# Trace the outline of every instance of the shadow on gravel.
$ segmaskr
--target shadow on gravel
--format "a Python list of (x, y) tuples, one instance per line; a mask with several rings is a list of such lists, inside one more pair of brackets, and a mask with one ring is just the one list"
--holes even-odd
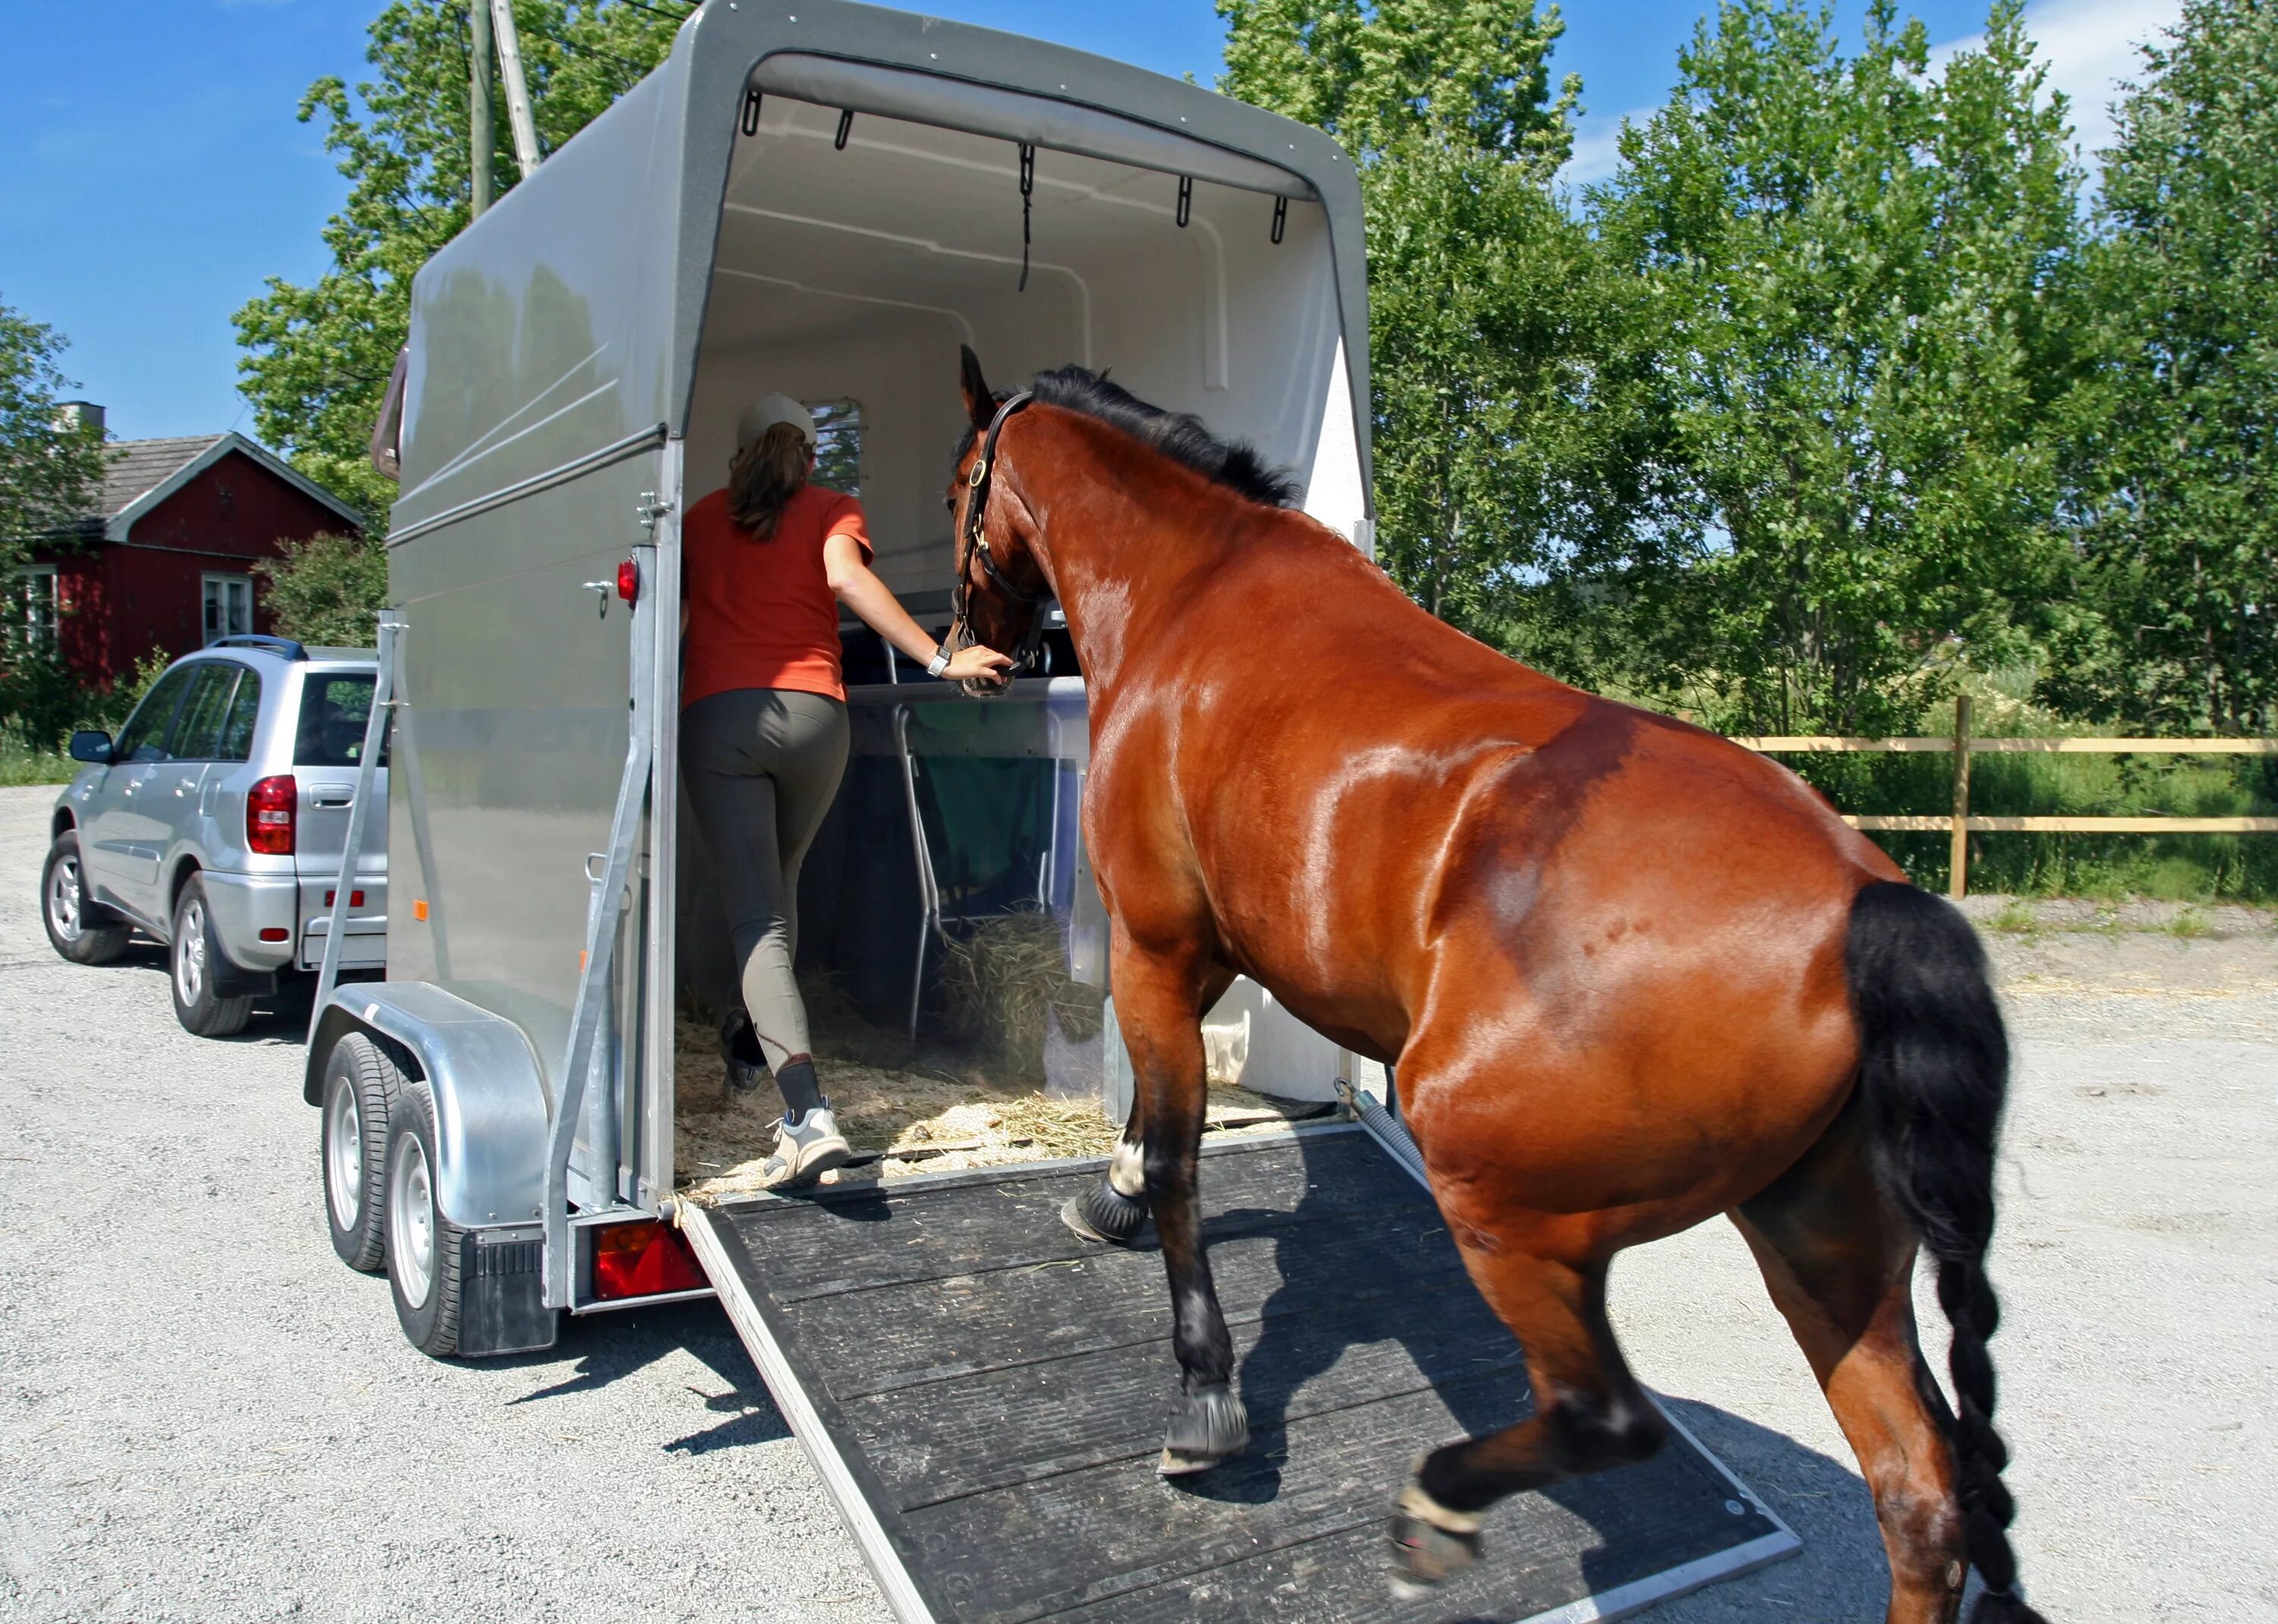
[[(305, 1042), (313, 1011), (314, 974), (297, 974), (285, 977), (277, 993), (256, 996), (250, 1020), (241, 1032), (228, 1038), (209, 1039), (204, 1041), (249, 1046), (300, 1046)], [(96, 972), (145, 972), (151, 980), (149, 993), (163, 1007), (170, 998), (171, 961), (168, 948), (137, 933), (122, 957), (108, 965), (96, 967)]]
[(508, 1369), (548, 1369), (573, 1358), (576, 1369), (565, 1377), (508, 1401), (519, 1405), (598, 1390), (644, 1369), (674, 1352), (684, 1349), (708, 1368), (727, 1391), (712, 1394), (690, 1387), (712, 1412), (725, 1417), (717, 1424), (663, 1445), (666, 1452), (700, 1456), (723, 1449), (783, 1440), (791, 1436), (722, 1310), (714, 1302), (697, 1301), (565, 1320), (558, 1346), (546, 1352), (484, 1363)]

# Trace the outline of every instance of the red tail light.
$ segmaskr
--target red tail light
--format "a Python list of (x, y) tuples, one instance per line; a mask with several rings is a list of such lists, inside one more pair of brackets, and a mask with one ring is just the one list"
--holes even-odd
[[(350, 899), (350, 908), (363, 908), (365, 904), (365, 893), (361, 888), (351, 891)], [(336, 891), (329, 889), (324, 894), (324, 906), (330, 908), (335, 905)]]
[(636, 560), (629, 559), (621, 561), (616, 571), (616, 593), (627, 604), (633, 604), (638, 598), (639, 584), (639, 571)]
[(609, 1300), (701, 1289), (709, 1285), (681, 1232), (661, 1221), (644, 1221), (598, 1228), (593, 1234), (594, 1300)]
[(256, 782), (248, 792), (246, 817), (248, 847), (257, 854), (291, 856), (295, 850), (297, 784), (294, 775), (285, 774), (265, 778)]

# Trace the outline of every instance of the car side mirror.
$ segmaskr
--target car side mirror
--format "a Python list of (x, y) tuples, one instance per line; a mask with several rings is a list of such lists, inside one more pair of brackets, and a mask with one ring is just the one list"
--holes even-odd
[(71, 759), (79, 762), (106, 765), (114, 761), (115, 752), (113, 740), (109, 733), (98, 730), (76, 730), (71, 736), (66, 751)]

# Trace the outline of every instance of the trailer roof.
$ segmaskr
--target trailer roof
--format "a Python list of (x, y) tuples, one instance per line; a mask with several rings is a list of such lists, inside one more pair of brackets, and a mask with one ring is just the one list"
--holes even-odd
[(669, 59), (437, 255), (415, 279), (414, 306), (420, 315), (407, 392), (397, 532), (638, 436), (684, 433), (730, 162), (747, 90), (755, 89), (1319, 202), (1327, 215), (1360, 455), (1369, 457), (1365, 281), (1359, 190), (1350, 159), (1322, 132), (1201, 88), (1082, 51), (1008, 34), (837, 0), (712, 0), (682, 26)]

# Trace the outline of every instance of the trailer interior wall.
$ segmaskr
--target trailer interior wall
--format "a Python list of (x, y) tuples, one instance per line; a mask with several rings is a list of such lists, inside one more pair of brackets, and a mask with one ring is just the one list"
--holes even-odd
[[(1019, 144), (1012, 140), (811, 101), (768, 88), (755, 132), (738, 136), (732, 156), (686, 435), (686, 500), (725, 483), (738, 412), (753, 396), (776, 390), (811, 402), (852, 400), (861, 408), (860, 490), (882, 576), (929, 626), (945, 628), (953, 546), (944, 495), (965, 416), (958, 387), (959, 345), (972, 345), (996, 388), (1017, 388), (1037, 371), (1073, 362), (1108, 374), (1144, 400), (1201, 416), (1215, 431), (1247, 440), (1304, 481), (1306, 511), (1354, 538), (1366, 511), (1326, 212), (1303, 182), (1262, 164), (1084, 109), (1050, 115), (1089, 151), (1036, 149), (1025, 290)], [(917, 75), (778, 57), (761, 68), (762, 87), (829, 88), (862, 108), (940, 97), (939, 113), (1002, 129), (1036, 128), (1035, 99), (960, 85), (912, 88)], [(682, 900), (678, 983), (711, 1004), (734, 986), (707, 860), (683, 809), (677, 891)], [(1230, 996), (1229, 1018), (1247, 1018), (1256, 1072), (1291, 1092), (1327, 1094), (1335, 1050), (1246, 984)], [(1195, 171), (1181, 225), (1181, 174), (1153, 164), (1180, 164)], [(898, 931), (890, 949), (898, 964), (908, 957)], [(1146, 163), (1097, 156), (1125, 149)], [(907, 863), (906, 850), (875, 860)]]
[(1247, 439), (1308, 481), (1307, 509), (1349, 537), (1365, 514), (1326, 214), (1311, 199), (1288, 199), (1281, 242), (1273, 241), (1275, 195), (1196, 179), (1188, 225), (1178, 225), (1178, 175), (1046, 148), (1036, 152), (1028, 288), (1020, 290), (1022, 217), (1017, 145), (1005, 140), (858, 112), (839, 149), (840, 109), (768, 94), (756, 134), (739, 137), (733, 156), (686, 438), (689, 498), (724, 484), (738, 412), (754, 394), (776, 390), (806, 400), (852, 399), (863, 408), (861, 492), (883, 579), (929, 607), (944, 603), (952, 560), (944, 494), (963, 416), (958, 391), (958, 346), (971, 344), (997, 388), (1018, 387), (1036, 371), (1071, 362), (1105, 371), (1145, 400), (1201, 416), (1217, 431)]

